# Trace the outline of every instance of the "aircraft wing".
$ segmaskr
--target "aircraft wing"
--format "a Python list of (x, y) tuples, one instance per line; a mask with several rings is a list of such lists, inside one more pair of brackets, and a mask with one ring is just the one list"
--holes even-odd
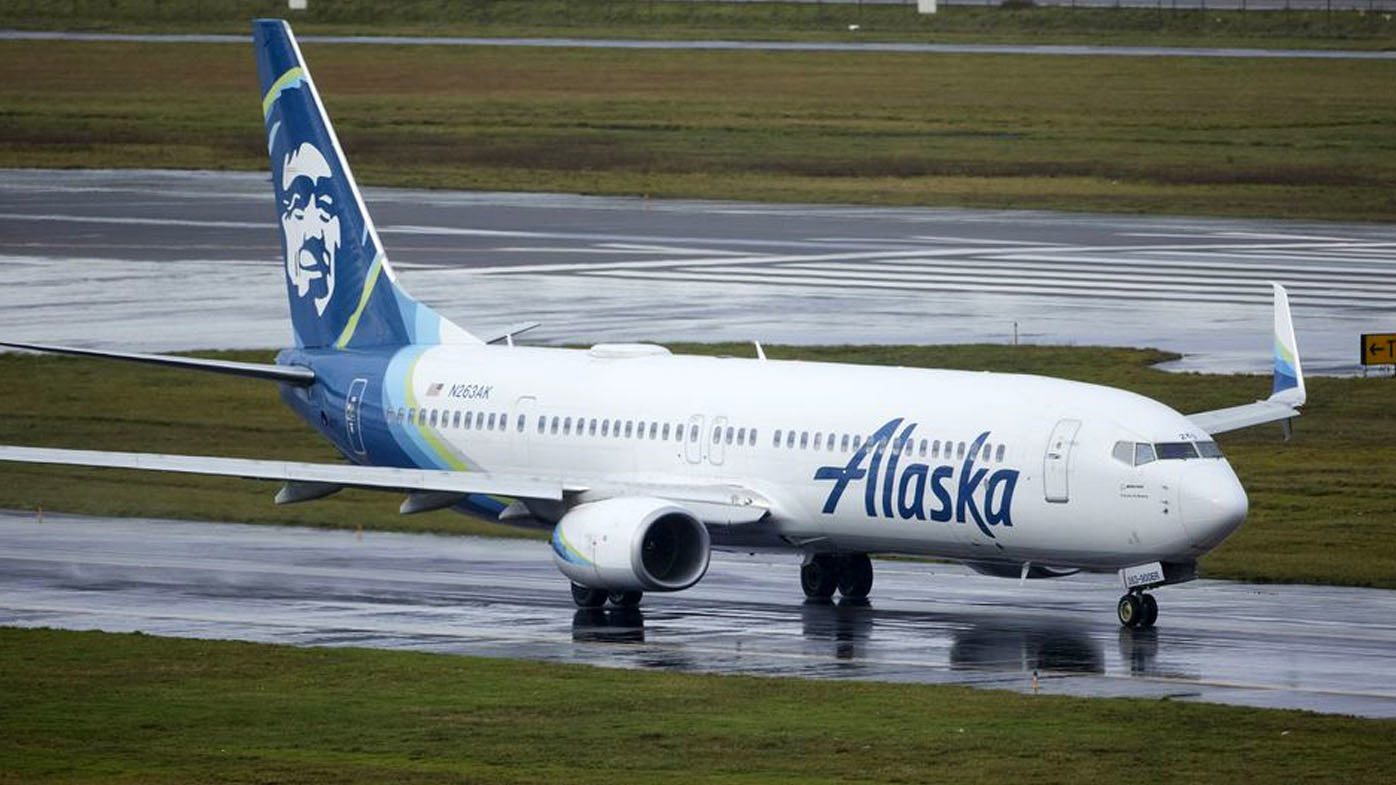
[(515, 475), (333, 464), (228, 458), (221, 457), (79, 450), (10, 446), (0, 446), (0, 461), (165, 471), (318, 485), (326, 488), (351, 487), (385, 490), (450, 494), (485, 494), (535, 499), (562, 500), (564, 490), (579, 490), (558, 481)]
[(1280, 284), (1272, 283), (1274, 294), (1274, 365), (1272, 394), (1266, 399), (1247, 404), (1188, 415), (1188, 419), (1203, 430), (1212, 435), (1256, 425), (1292, 419), (1300, 414), (1299, 408), (1306, 402), (1306, 389), (1286, 291)]
[(1213, 435), (1252, 426), (1291, 419), (1300, 415), (1300, 411), (1292, 406), (1269, 400), (1262, 400), (1253, 403), (1188, 415), (1188, 419), (1209, 434)]
[(251, 363), (180, 356), (107, 351), (74, 347), (6, 341), (0, 341), (0, 347), (15, 348), (39, 352), (122, 360), (182, 369), (206, 371), (231, 375), (275, 381), (298, 385), (308, 385), (314, 382), (316, 377), (312, 370), (299, 366)]

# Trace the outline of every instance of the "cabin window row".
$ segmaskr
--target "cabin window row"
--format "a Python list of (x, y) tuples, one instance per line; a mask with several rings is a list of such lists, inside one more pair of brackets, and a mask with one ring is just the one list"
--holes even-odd
[[(853, 452), (861, 448), (865, 438), (857, 434), (801, 431), (778, 429), (773, 434), (772, 446), (778, 448), (823, 451)], [(891, 441), (891, 449), (904, 455), (925, 458), (964, 459), (970, 445), (964, 441), (899, 438)], [(982, 447), (978, 460), (1002, 462), (1005, 458), (1006, 448), (1004, 444), (994, 445), (986, 442)], [(883, 441), (877, 445), (876, 452), (880, 455), (889, 450), (889, 442)]]
[(627, 420), (616, 418), (595, 418), (560, 416), (540, 416), (537, 420), (536, 432), (540, 434), (569, 436), (569, 435), (599, 437), (647, 439), (657, 441), (684, 441), (686, 427), (690, 432), (687, 437), (693, 442), (700, 436), (697, 424), (687, 426), (681, 422), (675, 423), (655, 421)]
[[(501, 412), (469, 411), (430, 409), (424, 407), (419, 409), (415, 408), (400, 408), (388, 411), (388, 419), (393, 422), (443, 428), (455, 428), (465, 430), (505, 431), (508, 425), (508, 414)], [(520, 414), (519, 425), (521, 431), (523, 418)]]

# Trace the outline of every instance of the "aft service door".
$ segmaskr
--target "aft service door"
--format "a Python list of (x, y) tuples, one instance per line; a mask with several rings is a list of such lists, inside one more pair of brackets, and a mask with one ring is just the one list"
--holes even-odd
[(1064, 503), (1069, 501), (1069, 477), (1071, 452), (1075, 442), (1075, 436), (1081, 424), (1079, 420), (1065, 419), (1058, 422), (1050, 435), (1044, 460), (1044, 482), (1045, 498), (1046, 502)]
[(347, 440), (350, 448), (357, 454), (362, 455), (366, 452), (363, 440), (361, 420), (361, 411), (363, 399), (367, 384), (367, 378), (358, 378), (353, 380), (346, 396), (345, 409), (345, 420)]

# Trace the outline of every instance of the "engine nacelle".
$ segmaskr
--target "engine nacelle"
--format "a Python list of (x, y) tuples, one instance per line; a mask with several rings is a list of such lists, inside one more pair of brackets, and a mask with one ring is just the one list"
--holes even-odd
[(555, 527), (551, 543), (555, 562), (562, 573), (579, 585), (610, 591), (678, 591), (690, 587), (704, 576), (710, 561), (710, 537), (704, 525), (688, 510), (662, 499), (637, 497), (624, 497), (582, 504), (567, 512)]

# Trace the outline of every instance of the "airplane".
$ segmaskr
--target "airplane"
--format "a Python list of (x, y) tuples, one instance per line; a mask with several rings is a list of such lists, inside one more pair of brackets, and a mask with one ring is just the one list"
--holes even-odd
[(962, 562), (979, 572), (1023, 581), (1090, 571), (1119, 573), (1124, 593), (1115, 607), (1122, 626), (1150, 627), (1159, 615), (1153, 589), (1194, 579), (1197, 561), (1241, 525), (1249, 509), (1246, 493), (1213, 436), (1266, 422), (1289, 425), (1307, 399), (1286, 290), (1274, 283), (1274, 372), (1271, 396), (1253, 403), (1186, 415), (1145, 396), (1110, 387), (1031, 375), (767, 360), (758, 342), (755, 358), (680, 356), (656, 344), (618, 343), (571, 349), (516, 345), (514, 339), (530, 322), (490, 335), (473, 335), (414, 298), (399, 285), (289, 24), (272, 19), (252, 23), (294, 343), (268, 364), (10, 342), (4, 347), (141, 362), (275, 382), (286, 406), (331, 443), (348, 462), (331, 464), (11, 446), (0, 446), (0, 460), (219, 475), (280, 481), (276, 504), (308, 502), (350, 487), (405, 493), (401, 514), (447, 508), (513, 525), (551, 528), (552, 557), (582, 608), (636, 606), (646, 593), (688, 590), (705, 576), (713, 549), (801, 553), (800, 586), (808, 599), (866, 601), (874, 580), (870, 554), (902, 554)]

